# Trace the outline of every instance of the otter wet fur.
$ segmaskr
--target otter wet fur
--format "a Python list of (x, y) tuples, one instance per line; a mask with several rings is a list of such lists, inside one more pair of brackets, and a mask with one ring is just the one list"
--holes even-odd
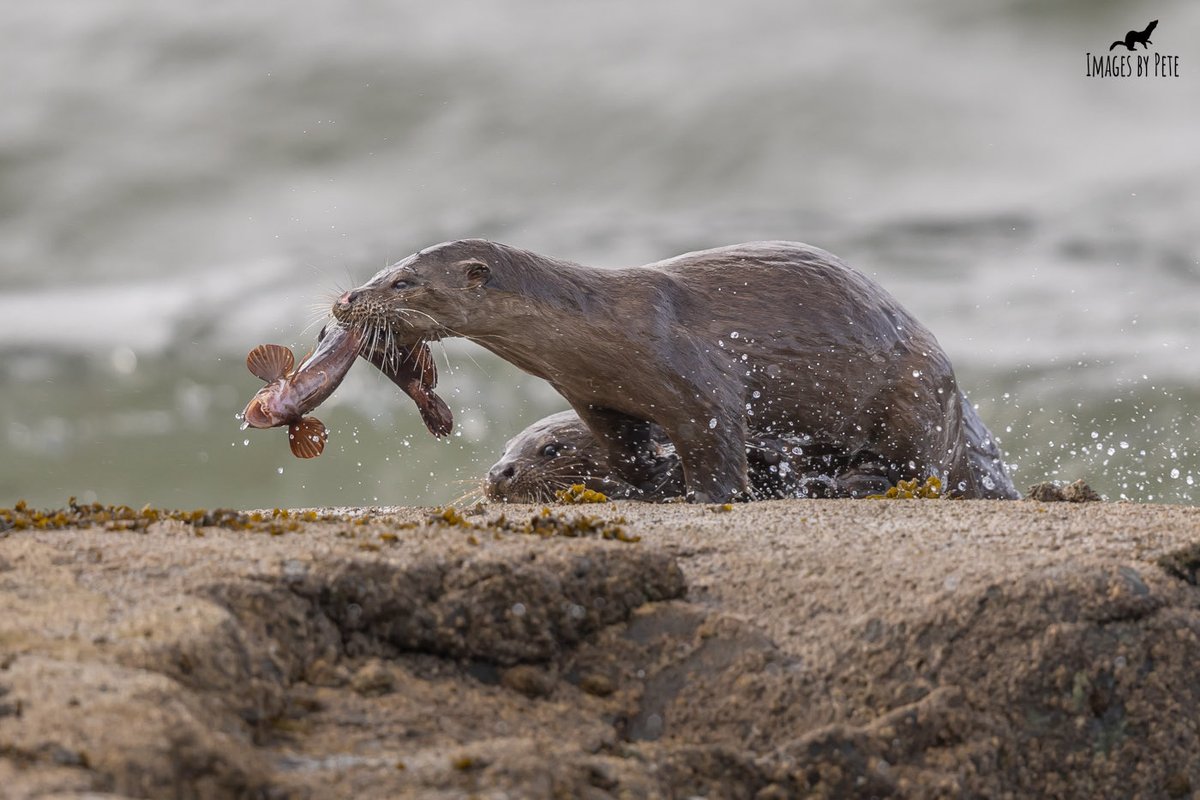
[(653, 478), (656, 464), (650, 425), (658, 424), (673, 443), (683, 471), (685, 496), (697, 502), (725, 502), (748, 494), (747, 434), (799, 436), (840, 455), (837, 482), (854, 494), (869, 494), (906, 479), (939, 476), (950, 494), (969, 497), (1017, 498), (992, 437), (958, 388), (950, 362), (933, 335), (877, 284), (823, 250), (794, 242), (755, 242), (690, 253), (641, 267), (600, 270), (483, 240), (462, 240), (429, 247), (386, 269), (334, 302), (333, 315), (344, 324), (364, 325), (371, 336), (398, 346), (453, 336), (468, 338), (529, 373), (548, 381), (568, 402), (602, 446), (615, 475), (636, 487)]
[(1158, 23), (1158, 20), (1152, 20), (1142, 32), (1131, 30), (1127, 32), (1123, 40), (1116, 40), (1110, 47), (1110, 52), (1118, 46), (1124, 46), (1131, 51), (1136, 50), (1135, 45), (1139, 43), (1143, 45), (1144, 49), (1148, 49), (1149, 44), (1152, 44), (1149, 38)]

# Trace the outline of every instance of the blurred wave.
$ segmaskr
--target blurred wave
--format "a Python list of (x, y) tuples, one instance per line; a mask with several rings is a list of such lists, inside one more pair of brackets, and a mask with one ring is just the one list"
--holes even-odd
[[(468, 493), (510, 435), (564, 404), (549, 388), (468, 343), (446, 343), (441, 380), (460, 425), (450, 443), (432, 442), (394, 388), (359, 368), (322, 411), (333, 435), (327, 454), (311, 464), (292, 461), (280, 435), (239, 431), (233, 417), (256, 387), (241, 358), (261, 340), (305, 348), (330, 297), (407, 253), (440, 240), (480, 235), (598, 266), (642, 263), (689, 250), (762, 238), (798, 239), (828, 248), (875, 277), (935, 331), (1017, 470), (1017, 483), (1084, 476), (1111, 498), (1193, 503), (1200, 499), (1200, 324), (1200, 153), (1194, 145), (1200, 122), (1191, 68), (1200, 63), (1200, 8), (1184, 3), (1002, 3), (976, 9), (929, 1), (902, 9), (858, 1), (830, 6), (758, 2), (701, 8), (680, 2), (571, 5), (535, 0), (483, 5), (368, 2), (319, 8), (217, 1), (200, 9), (112, 0), (0, 6), (4, 114), (0, 116), (0, 387), (0, 497), (58, 504), (69, 494), (186, 506), (443, 502)], [(1181, 79), (1115, 81), (1084, 78), (1083, 56), (1149, 15), (1162, 18), (1155, 47), (1181, 56)]]

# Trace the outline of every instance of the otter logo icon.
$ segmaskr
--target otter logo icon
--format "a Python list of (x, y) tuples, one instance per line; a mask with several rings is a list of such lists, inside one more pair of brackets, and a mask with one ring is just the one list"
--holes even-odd
[(1110, 52), (1118, 46), (1124, 46), (1130, 51), (1134, 51), (1136, 43), (1140, 43), (1148, 50), (1148, 45), (1152, 43), (1149, 38), (1152, 32), (1158, 24), (1158, 19), (1150, 22), (1146, 28), (1140, 32), (1132, 30), (1128, 31), (1123, 40), (1116, 40), (1109, 48)]

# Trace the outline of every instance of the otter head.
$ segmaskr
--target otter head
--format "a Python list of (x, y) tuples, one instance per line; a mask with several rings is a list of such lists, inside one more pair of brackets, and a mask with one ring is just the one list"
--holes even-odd
[(495, 266), (503, 256), (499, 247), (485, 240), (473, 239), (439, 244), (421, 251), (381, 271), (364, 285), (344, 293), (333, 305), (333, 315), (339, 322), (362, 327), (369, 336), (376, 333), (387, 336), (397, 345), (406, 346), (424, 339), (435, 339), (460, 333), (470, 326), (470, 311), (481, 302)]
[(490, 499), (508, 502), (553, 502), (556, 491), (578, 484), (610, 496), (630, 496), (633, 487), (611, 477), (611, 470), (594, 437), (575, 413), (568, 410), (537, 421), (508, 442), (501, 458), (488, 472), (486, 493)]

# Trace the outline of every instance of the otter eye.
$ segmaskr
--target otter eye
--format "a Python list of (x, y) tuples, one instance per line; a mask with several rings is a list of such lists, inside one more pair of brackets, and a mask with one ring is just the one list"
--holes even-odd
[(490, 275), (490, 267), (486, 264), (480, 261), (474, 260), (463, 262), (467, 282), (471, 288), (478, 288), (487, 282)]
[(548, 458), (554, 458), (559, 454), (561, 445), (555, 443), (551, 443), (542, 447), (540, 451), (540, 456)]
[(395, 290), (403, 290), (411, 288), (412, 283), (408, 280), (403, 278), (399, 278), (392, 283), (391, 287)]

